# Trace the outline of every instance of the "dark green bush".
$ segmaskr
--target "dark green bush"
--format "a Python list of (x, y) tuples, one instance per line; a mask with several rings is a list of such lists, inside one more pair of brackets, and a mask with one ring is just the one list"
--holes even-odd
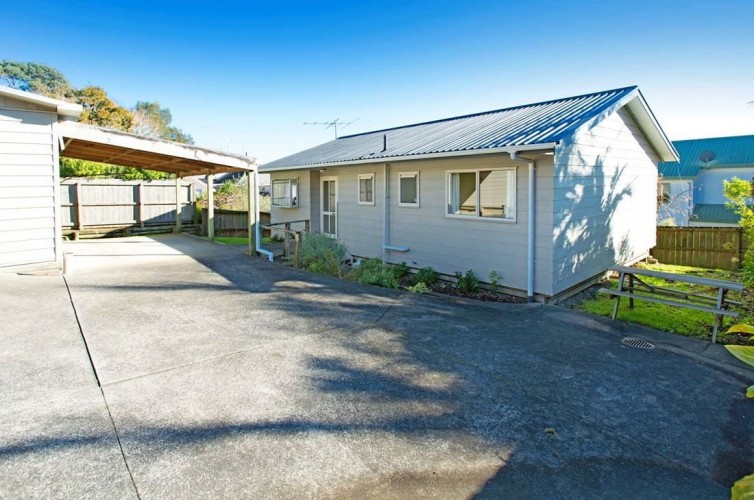
[(325, 274), (338, 277), (343, 277), (348, 271), (347, 260), (349, 256), (346, 246), (338, 240), (322, 234), (314, 233), (306, 236), (303, 240), (301, 250), (301, 266), (309, 271), (321, 274)]
[(440, 276), (438, 272), (431, 267), (425, 267), (420, 269), (417, 273), (415, 277), (415, 283), (423, 282), (426, 286), (431, 286), (439, 282)]
[(456, 285), (458, 290), (463, 293), (470, 294), (475, 294), (478, 290), (479, 280), (472, 269), (468, 269), (464, 275), (460, 272), (453, 273), (457, 281)]
[(364, 284), (376, 285), (387, 288), (398, 288), (399, 285), (394, 273), (392, 266), (384, 263), (380, 259), (374, 258), (362, 259), (358, 267), (353, 270), (349, 277), (355, 281)]
[(401, 263), (394, 265), (392, 269), (395, 277), (399, 279), (405, 277), (410, 273), (410, 269), (405, 262), (401, 262)]

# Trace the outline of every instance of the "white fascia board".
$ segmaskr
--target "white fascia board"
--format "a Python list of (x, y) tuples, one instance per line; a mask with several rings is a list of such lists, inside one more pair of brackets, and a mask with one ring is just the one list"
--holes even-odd
[(392, 163), (403, 161), (433, 159), (466, 156), (474, 156), (501, 153), (505, 154), (538, 151), (546, 151), (553, 150), (557, 144), (554, 142), (530, 145), (516, 146), (510, 146), (480, 150), (446, 152), (386, 157), (380, 157), (365, 159), (298, 165), (267, 170), (262, 165), (259, 170), (260, 173), (271, 173), (280, 171), (295, 170), (306, 170), (320, 168), (325, 168), (346, 167), (354, 165)]
[(80, 140), (114, 146), (132, 150), (200, 161), (210, 164), (252, 171), (256, 169), (255, 159), (243, 156), (226, 153), (170, 141), (145, 137), (119, 131), (108, 130), (75, 122), (60, 122), (60, 135), (66, 139)]
[(77, 104), (51, 98), (32, 93), (19, 90), (4, 86), (0, 86), (0, 96), (4, 96), (9, 98), (31, 103), (44, 107), (50, 108), (56, 111), (58, 115), (77, 118), (83, 110), (82, 106)]

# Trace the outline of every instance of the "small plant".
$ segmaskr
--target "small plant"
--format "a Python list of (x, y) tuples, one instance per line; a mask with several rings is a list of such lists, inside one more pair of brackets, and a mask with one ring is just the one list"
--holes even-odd
[(342, 277), (348, 272), (348, 267), (346, 264), (349, 258), (349, 254), (344, 244), (337, 240), (323, 234), (315, 233), (306, 236), (303, 240), (301, 251), (301, 266), (309, 271), (321, 274), (325, 274), (338, 277)]
[(283, 236), (279, 234), (276, 234), (271, 236), (271, 241), (279, 243), (284, 241), (284, 237)]
[(468, 269), (464, 275), (460, 271), (453, 274), (456, 279), (456, 286), (459, 291), (465, 294), (475, 294), (478, 290), (479, 280), (472, 269)]
[(425, 267), (420, 269), (417, 273), (414, 280), (418, 283), (423, 282), (426, 286), (430, 287), (440, 281), (440, 274), (431, 267)]
[(405, 262), (401, 262), (401, 263), (394, 265), (392, 269), (394, 275), (398, 280), (406, 276), (410, 273), (410, 269)]
[(374, 285), (389, 288), (398, 288), (399, 285), (394, 273), (392, 266), (384, 263), (380, 259), (374, 258), (369, 258), (361, 261), (360, 265), (353, 270), (349, 277), (358, 283)]
[(429, 289), (425, 283), (421, 281), (412, 286), (407, 286), (407, 290), (413, 293), (421, 294), (426, 293), (430, 290)]
[(500, 284), (499, 284), (502, 279), (502, 275), (494, 270), (490, 272), (488, 277), (489, 281), (489, 287), (492, 292), (497, 293), (500, 291)]

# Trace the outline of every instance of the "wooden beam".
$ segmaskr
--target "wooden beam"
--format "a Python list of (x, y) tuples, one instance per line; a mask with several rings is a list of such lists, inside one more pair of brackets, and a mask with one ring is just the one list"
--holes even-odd
[(206, 176), (207, 188), (207, 195), (208, 193), (207, 202), (208, 215), (207, 226), (208, 238), (210, 241), (214, 241), (214, 185), (213, 187), (214, 175), (208, 172)]

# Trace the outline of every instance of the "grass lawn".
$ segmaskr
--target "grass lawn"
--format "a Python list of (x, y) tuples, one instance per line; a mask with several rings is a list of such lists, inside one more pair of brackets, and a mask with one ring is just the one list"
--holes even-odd
[[(634, 310), (628, 308), (628, 299), (622, 298), (617, 316), (619, 320), (635, 323), (678, 334), (709, 340), (715, 319), (713, 314), (685, 308), (652, 303), (640, 300), (634, 300)], [(739, 318), (724, 317), (723, 328), (717, 337), (720, 343), (741, 343), (745, 341), (744, 337), (736, 335), (727, 335), (723, 333), (730, 325), (741, 323), (754, 324), (754, 299), (750, 297), (748, 288), (743, 293), (729, 292), (728, 299), (744, 302), (737, 310), (742, 314)], [(741, 281), (737, 272), (660, 264), (640, 264), (638, 267), (677, 274), (689, 275), (729, 281)], [(606, 295), (598, 294), (576, 303), (575, 308), (594, 314), (611, 317), (614, 301)], [(684, 283), (668, 283), (663, 280), (642, 276), (642, 280), (649, 284), (681, 290), (703, 292), (704, 288)], [(607, 288), (617, 288), (617, 279), (612, 279), (602, 284)]]

